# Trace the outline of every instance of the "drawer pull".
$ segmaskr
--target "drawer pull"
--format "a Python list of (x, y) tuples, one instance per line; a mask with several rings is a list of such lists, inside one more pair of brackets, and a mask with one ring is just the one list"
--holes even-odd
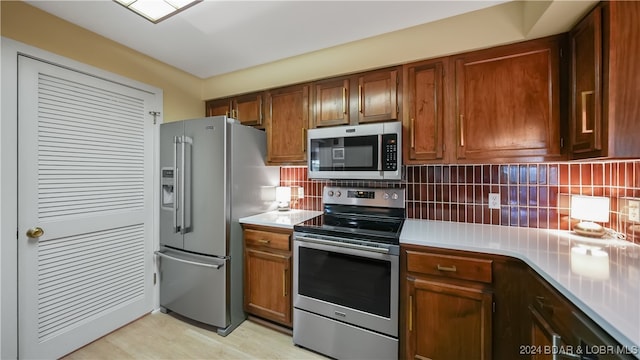
[(269, 244), (270, 242), (270, 240), (262, 239), (258, 240), (259, 243), (265, 244)]
[(456, 266), (451, 266), (449, 267), (438, 264), (437, 266), (437, 270), (441, 271), (450, 272), (456, 272), (457, 270)]

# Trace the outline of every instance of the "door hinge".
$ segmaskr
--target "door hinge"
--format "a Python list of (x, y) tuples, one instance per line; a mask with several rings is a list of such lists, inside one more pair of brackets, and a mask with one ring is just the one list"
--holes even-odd
[(155, 125), (157, 121), (157, 117), (160, 116), (161, 113), (156, 111), (150, 111), (149, 114), (153, 116), (153, 124)]
[(153, 278), (153, 285), (156, 285), (157, 279), (156, 273), (154, 271)]
[(494, 301), (492, 304), (492, 312), (495, 313), (496, 311), (496, 304)]
[(564, 138), (561, 138), (560, 141), (560, 147), (563, 148), (564, 148)]

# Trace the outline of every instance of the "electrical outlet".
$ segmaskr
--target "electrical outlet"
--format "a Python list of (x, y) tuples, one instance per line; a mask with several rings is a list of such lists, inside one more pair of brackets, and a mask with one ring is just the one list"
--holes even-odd
[(632, 200), (628, 201), (628, 220), (631, 221), (636, 222), (640, 222), (640, 201), (637, 201)]
[(500, 194), (498, 193), (489, 193), (488, 198), (488, 207), (491, 209), (500, 209)]

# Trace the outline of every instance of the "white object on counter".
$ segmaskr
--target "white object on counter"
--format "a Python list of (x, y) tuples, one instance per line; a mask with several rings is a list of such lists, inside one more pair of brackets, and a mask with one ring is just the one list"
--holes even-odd
[(239, 221), (242, 224), (246, 224), (293, 229), (293, 226), (312, 218), (322, 214), (322, 211), (304, 210), (293, 209), (285, 212), (281, 211), (272, 211), (251, 216), (240, 218)]

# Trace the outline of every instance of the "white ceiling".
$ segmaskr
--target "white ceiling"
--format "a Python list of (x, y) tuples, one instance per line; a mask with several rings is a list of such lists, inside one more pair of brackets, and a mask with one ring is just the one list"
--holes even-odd
[(67, 1), (52, 0), (40, 1), (26, 0), (26, 2), (45, 11), (201, 78), (206, 78), (271, 62), (426, 23), (503, 3), (508, 0), (485, 1), (477, 0), (368, 1), (364, 0), (338, 1), (230, 1), (206, 0), (156, 25), (110, 0), (87, 1), (83, 0)]

